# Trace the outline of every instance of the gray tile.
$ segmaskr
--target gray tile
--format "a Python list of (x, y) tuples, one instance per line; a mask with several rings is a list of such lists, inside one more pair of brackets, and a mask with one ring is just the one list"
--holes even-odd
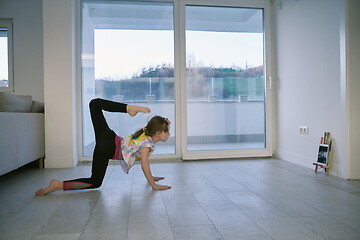
[(223, 237), (225, 239), (248, 239), (252, 238), (254, 239), (258, 238), (267, 239), (271, 239), (271, 237), (262, 229), (250, 218), (234, 205), (228, 205), (224, 206), (217, 206), (205, 207), (204, 209), (207, 214), (216, 227)]
[(333, 240), (356, 240), (360, 239), (360, 233), (359, 229), (355, 229), (336, 218), (327, 215), (325, 216), (318, 216), (298, 218), (296, 220), (306, 228), (320, 236), (324, 239)]
[(230, 192), (226, 194), (231, 201), (244, 213), (256, 222), (257, 221), (275, 219), (287, 219), (289, 218), (286, 214), (282, 212), (277, 208), (268, 203), (257, 195), (239, 192)]
[[(215, 186), (220, 190), (225, 192), (226, 191), (242, 191), (246, 192), (249, 190), (246, 188), (241, 184), (236, 181), (232, 178), (220, 171), (221, 170), (215, 169), (217, 170), (204, 170), (200, 172)], [(239, 172), (236, 173), (239, 174)]]
[(200, 225), (196, 226), (192, 226), (174, 227), (173, 229), (174, 235), (176, 240), (197, 240), (201, 239), (212, 240), (221, 240), (223, 239), (219, 232), (217, 230), (213, 225)]
[(296, 217), (315, 216), (324, 215), (326, 214), (322, 212), (303, 202), (299, 200), (287, 198), (275, 198), (273, 199), (267, 199), (268, 204), (269, 203), (284, 213), (288, 216), (293, 218)]
[(352, 202), (340, 201), (332, 199), (330, 200), (329, 198), (326, 198), (315, 201), (316, 200), (305, 200), (306, 203), (311, 206), (329, 215), (337, 218), (356, 229), (360, 229), (360, 208), (357, 203)]
[(141, 225), (143, 226), (152, 224), (158, 222), (169, 222), (168, 216), (165, 208), (161, 209), (154, 209), (148, 208), (150, 209), (134, 210), (130, 211), (129, 220), (129, 225), (135, 225), (133, 226)]
[(296, 240), (323, 240), (323, 238), (315, 233), (309, 230), (303, 226), (299, 223), (292, 219), (280, 220), (276, 220), (272, 219), (274, 220), (258, 221), (257, 220), (257, 224), (266, 232), (273, 238), (277, 240), (289, 240), (287, 239)]
[(180, 205), (182, 206), (173, 206), (169, 208), (167, 206), (167, 211), (169, 218), (171, 226), (188, 226), (195, 225), (212, 224), (210, 220), (204, 211), (201, 207), (196, 207), (192, 206), (184, 207), (184, 205)]
[(167, 213), (164, 207), (162, 210), (158, 209), (149, 209), (137, 210), (133, 210), (130, 212), (128, 230), (127, 235), (127, 239), (132, 239), (136, 240), (140, 239), (169, 240), (173, 239), (173, 236)]
[(264, 232), (260, 232), (262, 233), (257, 233), (256, 235), (244, 236), (240, 236), (240, 235), (234, 238), (224, 238), (224, 240), (274, 240), (274, 239), (270, 237), (271, 236)]
[[(2, 240), (11, 239), (31, 239), (31, 235), (32, 236), (38, 233), (43, 226), (47, 224), (48, 221), (51, 217), (64, 202), (65, 198), (61, 196), (50, 196), (42, 198), (37, 198), (33, 196), (33, 200), (28, 203), (28, 205), (22, 208), (21, 211), (7, 219), (1, 219), (0, 226), (1, 238)], [(14, 202), (18, 201), (14, 198)]]
[(351, 193), (356, 195), (359, 196), (360, 196), (360, 192), (351, 192)]
[(102, 203), (98, 203), (93, 212), (86, 226), (83, 230), (79, 240), (85, 240), (110, 239), (108, 240), (117, 239), (126, 239), (126, 236), (128, 224), (128, 212), (125, 213), (114, 208), (110, 207), (106, 209), (104, 206), (98, 206), (103, 204)]
[(151, 225), (140, 226), (134, 227), (130, 227), (128, 231), (127, 238), (129, 240), (149, 239), (150, 240), (170, 240), (174, 239), (172, 231), (170, 226), (167, 226), (166, 223), (162, 222), (157, 222), (157, 224)]
[(201, 206), (208, 206), (225, 205), (229, 205), (233, 204), (222, 192), (218, 191), (210, 190), (205, 190), (207, 189), (193, 193), (195, 197)]
[(192, 207), (200, 207), (199, 203), (196, 199), (193, 194), (189, 193), (178, 193), (170, 190), (168, 191), (164, 191), (162, 194), (164, 200), (165, 206), (169, 209), (174, 209)]
[(160, 191), (146, 191), (142, 193), (142, 194), (138, 192), (136, 195), (136, 193), (131, 195), (131, 199), (130, 210), (135, 210), (152, 209), (156, 209), (161, 208), (165, 209), (165, 207), (162, 196)]
[[(53, 214), (49, 220), (43, 226), (39, 233), (44, 234), (55, 234), (68, 233), (81, 232), (88, 222), (91, 214), (99, 197), (99, 191), (77, 191), (72, 193), (74, 194), (67, 195), (67, 199), (63, 202)], [(71, 201), (67, 201), (70, 197)]]
[(118, 224), (117, 228), (109, 227), (105, 226), (101, 227), (99, 227), (88, 225), (83, 231), (78, 240), (97, 240), (101, 239), (112, 240), (126, 240), (127, 238), (127, 225), (123, 226), (118, 223)]
[(66, 234), (53, 234), (37, 235), (32, 238), (32, 240), (78, 240), (81, 234), (82, 233), (70, 233)]
[(264, 207), (269, 205), (267, 202), (260, 197), (253, 193), (235, 192), (227, 192), (229, 193), (225, 193), (228, 198), (241, 209), (248, 209)]

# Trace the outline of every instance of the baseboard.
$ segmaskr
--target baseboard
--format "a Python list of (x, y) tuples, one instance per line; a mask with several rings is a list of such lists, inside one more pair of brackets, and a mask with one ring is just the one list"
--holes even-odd
[(44, 167), (47, 168), (74, 168), (77, 164), (77, 159), (63, 158), (45, 158), (44, 163)]
[(313, 158), (315, 157), (313, 156), (307, 156), (294, 153), (285, 151), (278, 151), (275, 157), (281, 160), (287, 161), (295, 164), (309, 168), (313, 168), (313, 167), (312, 163), (317, 160)]

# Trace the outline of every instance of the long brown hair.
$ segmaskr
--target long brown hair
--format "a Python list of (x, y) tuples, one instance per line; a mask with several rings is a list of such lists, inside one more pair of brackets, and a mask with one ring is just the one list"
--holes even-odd
[(150, 119), (145, 127), (136, 131), (133, 135), (133, 139), (135, 139), (145, 132), (146, 135), (148, 136), (152, 136), (156, 134), (156, 132), (160, 131), (168, 132), (169, 130), (169, 123), (166, 118), (159, 116), (155, 116)]

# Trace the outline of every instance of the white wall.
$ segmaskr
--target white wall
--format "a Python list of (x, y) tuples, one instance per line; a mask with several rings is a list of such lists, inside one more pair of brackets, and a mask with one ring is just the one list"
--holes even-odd
[(43, 39), (42, 8), (42, 0), (18, 0), (14, 1), (4, 0), (0, 0), (0, 18), (9, 18), (13, 19), (13, 40), (14, 62), (14, 93), (22, 95), (32, 95), (33, 99), (39, 101), (43, 101), (44, 97), (43, 68)]
[[(275, 36), (277, 61), (278, 85), (278, 133), (277, 154), (279, 158), (312, 168), (312, 163), (316, 160), (317, 150), (320, 138), (324, 131), (329, 131), (336, 141), (334, 149), (332, 174), (343, 177), (347, 177), (347, 166), (344, 160), (344, 147), (341, 143), (345, 139), (342, 127), (340, 92), (340, 16), (339, 9), (343, 8), (343, 1), (333, 0), (304, 0), (298, 1), (288, 0), (274, 2), (276, 32)], [(309, 134), (299, 134), (298, 126), (308, 126)]]
[[(278, 84), (277, 105), (277, 148), (276, 155), (280, 158), (306, 167), (313, 168), (312, 163), (316, 160), (319, 141), (324, 131), (329, 131), (335, 141), (331, 174), (344, 178), (349, 178), (348, 171), (348, 139), (347, 126), (348, 118), (346, 112), (348, 105), (344, 99), (348, 99), (349, 94), (346, 90), (347, 84), (343, 82), (342, 67), (344, 63), (341, 56), (344, 47), (342, 39), (344, 35), (342, 30), (345, 16), (345, 1), (339, 0), (282, 0), (278, 0), (274, 2), (275, 32), (275, 37)], [(309, 134), (299, 134), (298, 126), (308, 126)]]
[(346, 36), (347, 42), (346, 46), (347, 60), (346, 58), (347, 65), (346, 78), (348, 94), (348, 127), (349, 139), (348, 137), (349, 149), (348, 155), (349, 163), (349, 179), (360, 179), (360, 124), (360, 73), (360, 23), (360, 1), (356, 0), (348, 0), (346, 7), (346, 23), (347, 21)]
[(64, 167), (73, 167), (77, 165), (76, 114), (76, 60), (75, 56), (76, 52), (75, 11), (75, 0), (43, 0), (43, 16), (44, 24), (43, 28), (44, 34), (44, 77), (45, 121), (45, 156), (45, 167), (49, 168)]

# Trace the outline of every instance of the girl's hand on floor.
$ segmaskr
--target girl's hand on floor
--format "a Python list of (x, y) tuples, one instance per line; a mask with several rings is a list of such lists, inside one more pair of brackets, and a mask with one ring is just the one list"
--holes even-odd
[(163, 177), (155, 177), (153, 176), (154, 181), (164, 180), (163, 179), (165, 178)]
[(155, 185), (151, 188), (153, 188), (153, 190), (167, 190), (171, 188), (171, 186), (163, 185)]

